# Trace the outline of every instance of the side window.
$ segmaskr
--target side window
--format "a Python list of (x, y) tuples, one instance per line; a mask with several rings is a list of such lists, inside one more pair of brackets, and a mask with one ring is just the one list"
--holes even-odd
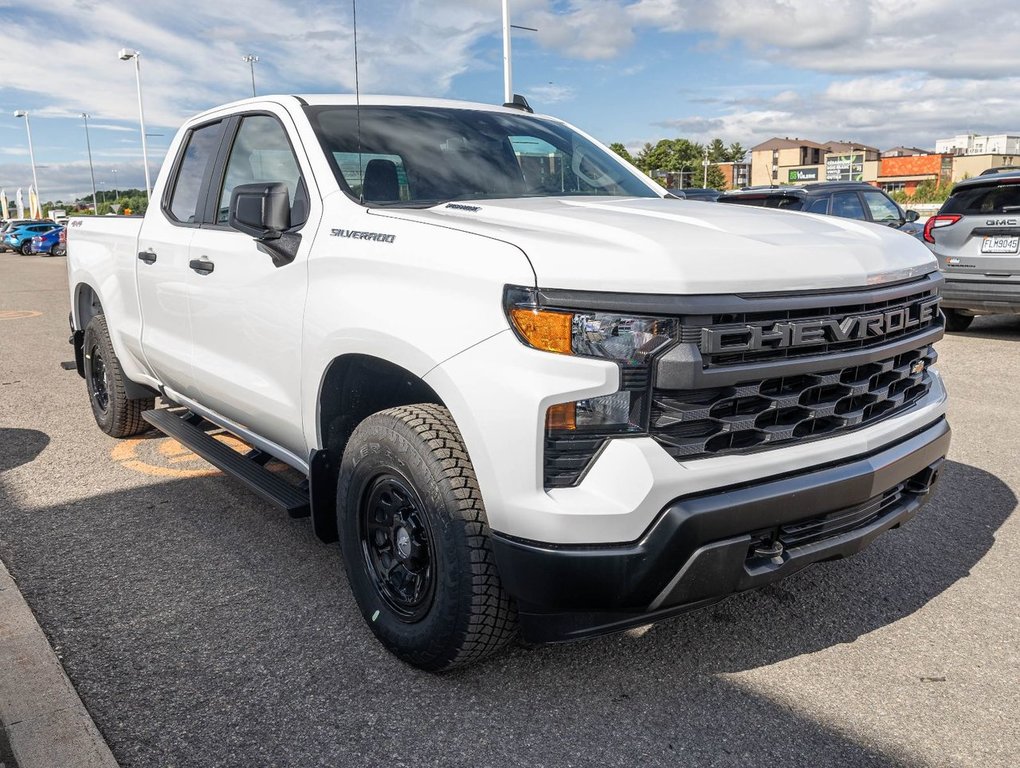
[(862, 193), (865, 201), (870, 211), (872, 219), (876, 222), (882, 223), (899, 222), (903, 219), (903, 215), (894, 202), (878, 191), (872, 192), (866, 191)]
[(832, 195), (832, 215), (846, 218), (862, 220), (866, 219), (864, 210), (856, 191), (851, 191), (847, 192), (837, 192)]
[(807, 212), (819, 214), (826, 214), (828, 207), (828, 196), (824, 196), (813, 201), (807, 211)]
[(228, 159), (224, 181), (219, 200), (217, 223), (226, 224), (229, 218), (229, 206), (232, 192), (238, 185), (267, 182), (281, 182), (286, 184), (291, 204), (291, 225), (296, 226), (304, 223), (308, 215), (308, 195), (298, 164), (283, 126), (276, 118), (265, 115), (252, 115), (243, 118)]
[(168, 211), (173, 218), (182, 223), (195, 223), (199, 205), (199, 198), (207, 170), (213, 161), (219, 147), (222, 130), (222, 123), (217, 122), (192, 131), (186, 142), (179, 165), (171, 199), (168, 206)]

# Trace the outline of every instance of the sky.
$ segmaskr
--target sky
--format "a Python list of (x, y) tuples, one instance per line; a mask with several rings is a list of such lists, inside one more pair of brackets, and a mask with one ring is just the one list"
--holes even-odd
[[(970, 0), (712, 0), (511, 0), (512, 22), (538, 31), (513, 30), (513, 90), (526, 96), (535, 110), (567, 119), (607, 143), (620, 141), (633, 150), (662, 138), (683, 137), (702, 142), (716, 137), (748, 147), (774, 136), (860, 142), (883, 149), (904, 145), (932, 149), (936, 139), (967, 133), (1020, 133), (1020, 26), (1020, 4)], [(251, 95), (251, 75), (243, 56), (254, 52), (257, 93), (350, 93), (355, 89), (351, 0), (172, 0), (46, 0), (29, 3), (0, 0), (3, 70), (0, 76), (0, 185), (9, 195), (32, 182), (25, 120), (13, 117), (14, 110), (28, 110), (42, 199), (68, 199), (92, 191), (82, 111), (88, 113), (97, 189), (144, 187), (134, 63), (117, 59), (120, 48), (138, 49), (150, 163), (153, 179), (180, 123), (193, 113)], [(433, 96), (497, 103), (503, 102), (501, 0), (360, 0), (357, 10), (361, 92)]]

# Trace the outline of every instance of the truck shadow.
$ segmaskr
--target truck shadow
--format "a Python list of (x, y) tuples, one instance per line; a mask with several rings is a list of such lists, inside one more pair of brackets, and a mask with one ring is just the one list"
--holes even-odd
[[(0, 480), (0, 555), (14, 575), (88, 708), (122, 764), (235, 764), (249, 753), (264, 764), (311, 765), (342, 756), (344, 765), (380, 765), (413, 743), (413, 765), (757, 765), (911, 765), (923, 762), (907, 753), (855, 739), (847, 730), (767, 697), (731, 675), (828, 649), (908, 617), (968, 574), (994, 544), (994, 535), (1016, 506), (1018, 498), (999, 478), (972, 466), (949, 462), (933, 501), (901, 529), (887, 533), (855, 558), (815, 566), (781, 583), (660, 624), (646, 631), (539, 649), (514, 648), (484, 664), (439, 677), (416, 671), (388, 655), (366, 627), (348, 589), (337, 546), (315, 541), (306, 520), (290, 520), (222, 476), (162, 482), (43, 508), (18, 503)], [(783, 678), (793, 686), (798, 671)]]

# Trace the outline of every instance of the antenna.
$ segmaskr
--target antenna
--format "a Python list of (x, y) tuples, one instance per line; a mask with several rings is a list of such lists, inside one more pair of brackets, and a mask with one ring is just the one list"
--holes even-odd
[(360, 89), (358, 55), (357, 28), (357, 0), (352, 0), (354, 45), (356, 108), (359, 171), (362, 184), (361, 183), (360, 203), (364, 205), (364, 184), (365, 170), (362, 155), (362, 140), (360, 110)]

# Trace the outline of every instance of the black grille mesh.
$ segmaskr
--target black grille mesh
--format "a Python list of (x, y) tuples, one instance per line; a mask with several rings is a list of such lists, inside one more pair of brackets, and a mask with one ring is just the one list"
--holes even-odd
[(823, 372), (753, 381), (733, 386), (687, 391), (654, 390), (651, 417), (651, 435), (673, 456), (679, 460), (772, 448), (784, 444), (862, 428), (909, 408), (928, 392), (932, 380), (926, 370), (937, 359), (934, 349), (929, 346), (874, 363)]

